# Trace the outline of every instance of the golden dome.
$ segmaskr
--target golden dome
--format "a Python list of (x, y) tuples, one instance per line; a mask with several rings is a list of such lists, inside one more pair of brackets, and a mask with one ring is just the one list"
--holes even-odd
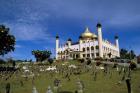
[(92, 39), (96, 37), (97, 37), (97, 36), (89, 31), (88, 26), (85, 31), (81, 36), (83, 37), (81, 38), (87, 38), (85, 39), (89, 38), (87, 39)]

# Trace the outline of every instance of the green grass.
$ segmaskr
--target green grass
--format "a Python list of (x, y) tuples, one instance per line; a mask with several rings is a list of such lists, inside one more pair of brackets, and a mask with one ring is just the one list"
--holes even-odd
[[(111, 70), (112, 74), (112, 77), (106, 76), (105, 77), (102, 70), (99, 70), (97, 75), (97, 79), (98, 80), (94, 81), (93, 76), (91, 71), (87, 72), (88, 73), (83, 73), (79, 75), (74, 75), (70, 76), (70, 79), (72, 80), (68, 81), (67, 79), (62, 78), (62, 75), (58, 74), (58, 73), (51, 76), (51, 75), (46, 72), (39, 72), (40, 75), (35, 77), (35, 85), (38, 91), (38, 93), (46, 93), (47, 88), (50, 84), (52, 91), (53, 89), (53, 81), (55, 77), (59, 78), (60, 79), (62, 83), (60, 84), (62, 85), (61, 90), (66, 91), (70, 91), (74, 93), (75, 90), (77, 89), (76, 82), (78, 78), (83, 81), (85, 86), (84, 93), (127, 93), (127, 89), (125, 81), (120, 84), (116, 84), (121, 80), (122, 75), (119, 75), (115, 68)], [(17, 73), (19, 74), (14, 74), (9, 80), (5, 81), (4, 79), (0, 78), (0, 93), (5, 93), (5, 86), (7, 82), (10, 82), (11, 86), (11, 93), (32, 93), (32, 86), (33, 88), (32, 82), (32, 78), (29, 78), (26, 82), (25, 78), (22, 78), (20, 74), (22, 73)], [(132, 89), (133, 93), (140, 93), (140, 69), (137, 70), (132, 72), (132, 79), (131, 81), (132, 85)], [(20, 81), (23, 81), (24, 85), (22, 87)], [(74, 64), (74, 62), (71, 62), (71, 64)]]

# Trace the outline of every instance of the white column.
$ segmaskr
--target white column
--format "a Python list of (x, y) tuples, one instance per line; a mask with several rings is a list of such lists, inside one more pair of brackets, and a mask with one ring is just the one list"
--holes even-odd
[(85, 58), (87, 58), (87, 40), (85, 43)]
[(120, 57), (119, 45), (118, 36), (115, 36), (116, 46), (118, 49), (118, 57)]
[[(79, 51), (82, 51), (82, 40), (80, 38), (79, 43)], [(80, 58), (82, 58), (82, 53), (80, 53)]]
[(71, 45), (71, 41), (68, 41), (68, 47), (69, 49)]
[(67, 59), (66, 56), (66, 50), (65, 53), (65, 59)]
[(102, 42), (102, 37), (101, 24), (97, 24), (98, 37), (98, 41), (99, 49), (99, 56), (102, 57), (103, 57), (103, 53)]
[(95, 46), (95, 40), (94, 42), (94, 58), (96, 58), (96, 46), (95, 48), (96, 44)]
[(91, 49), (91, 44), (90, 46), (91, 41), (89, 43), (89, 47), (90, 57), (92, 60)]
[(60, 37), (56, 36), (56, 61), (58, 59), (58, 55), (59, 43), (59, 38)]

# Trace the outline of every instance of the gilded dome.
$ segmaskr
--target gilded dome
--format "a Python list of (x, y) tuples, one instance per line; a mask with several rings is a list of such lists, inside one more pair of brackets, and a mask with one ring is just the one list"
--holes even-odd
[(88, 39), (86, 38), (91, 39), (92, 39), (96, 37), (97, 37), (97, 36), (89, 31), (88, 26), (83, 34), (82, 32), (82, 36), (81, 34), (82, 38)]

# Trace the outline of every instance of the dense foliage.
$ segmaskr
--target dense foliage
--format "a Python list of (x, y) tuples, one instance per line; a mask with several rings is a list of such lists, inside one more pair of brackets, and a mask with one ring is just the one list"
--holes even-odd
[(49, 64), (52, 64), (54, 60), (51, 58), (48, 59)]
[(35, 57), (36, 59), (36, 61), (43, 61), (49, 58), (50, 58), (51, 54), (52, 54), (51, 51), (44, 50), (40, 51), (42, 50), (33, 50), (32, 53)]
[(136, 69), (137, 67), (136, 63), (132, 62), (130, 62), (129, 68), (132, 70)]
[(0, 25), (0, 55), (3, 55), (8, 53), (9, 52), (14, 51), (15, 47), (14, 49), (15, 41), (15, 37), (9, 33), (9, 28), (7, 28), (3, 25)]
[(85, 59), (83, 58), (77, 60), (81, 63), (84, 63), (85, 61)]
[(140, 63), (140, 54), (137, 58), (137, 62)]
[(121, 49), (120, 52), (120, 57), (123, 59), (133, 59), (137, 56), (136, 55), (133, 50), (129, 51), (125, 49)]
[(5, 60), (1, 59), (0, 60), (0, 64), (5, 64)]

